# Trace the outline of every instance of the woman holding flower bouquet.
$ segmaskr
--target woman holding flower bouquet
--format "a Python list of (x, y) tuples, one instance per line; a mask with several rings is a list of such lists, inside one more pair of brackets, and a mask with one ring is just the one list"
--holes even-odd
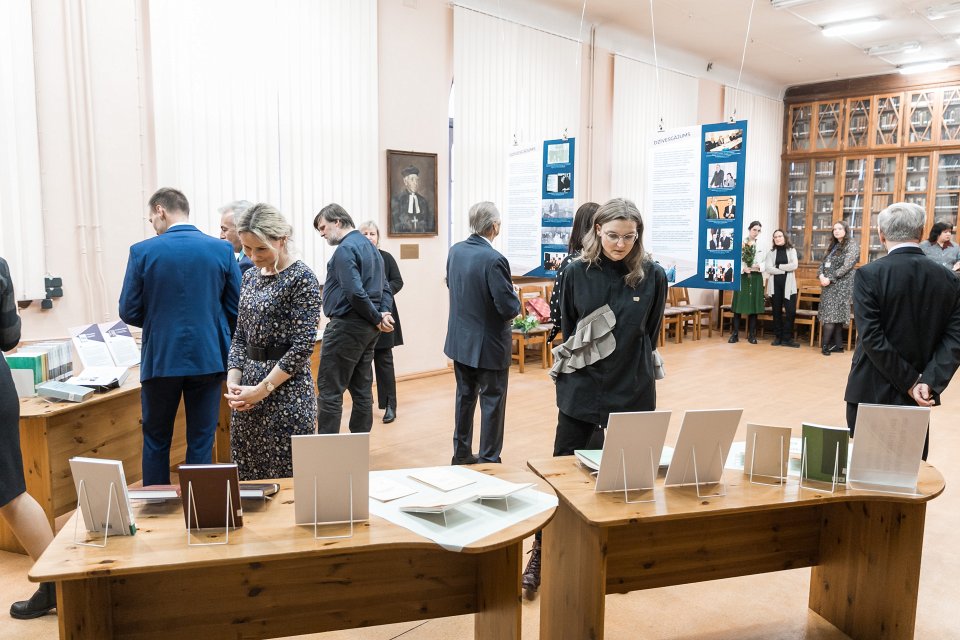
[(763, 257), (756, 240), (761, 232), (761, 223), (753, 220), (748, 227), (748, 237), (742, 248), (741, 273), (740, 291), (734, 291), (732, 305), (733, 319), (729, 343), (735, 343), (739, 341), (738, 336), (741, 318), (744, 314), (748, 316), (748, 342), (756, 344), (757, 315), (764, 312)]

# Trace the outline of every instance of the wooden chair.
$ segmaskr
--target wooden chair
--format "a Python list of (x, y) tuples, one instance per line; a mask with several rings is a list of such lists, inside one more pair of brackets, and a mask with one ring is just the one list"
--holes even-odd
[(726, 318), (730, 318), (731, 325), (733, 320), (732, 303), (732, 298), (733, 292), (729, 290), (721, 290), (721, 303), (720, 312), (718, 315), (718, 325), (720, 332), (720, 336), (723, 337), (724, 333), (724, 321)]
[(659, 346), (665, 346), (667, 325), (673, 324), (675, 332), (675, 340), (677, 344), (682, 342), (684, 315), (682, 310), (669, 306), (667, 306), (664, 311), (663, 319), (661, 326), (659, 342)]
[(703, 318), (707, 319), (706, 326), (708, 330), (708, 337), (712, 337), (713, 328), (711, 315), (714, 308), (714, 304), (692, 304), (688, 290), (684, 287), (674, 287), (670, 289), (676, 297), (677, 303), (675, 304), (689, 306), (695, 308), (700, 312), (700, 316), (696, 323), (697, 339), (699, 339), (701, 335), (703, 323)]
[(691, 330), (693, 339), (697, 341), (700, 337), (699, 327), (701, 320), (701, 313), (699, 309), (688, 304), (686, 297), (681, 295), (676, 287), (670, 287), (668, 291), (668, 297), (669, 309), (679, 310), (681, 315), (680, 318), (681, 333), (685, 333), (687, 322), (691, 322)]
[[(512, 360), (518, 363), (519, 372), (523, 373), (525, 369), (526, 352), (528, 347), (536, 347), (541, 360), (541, 368), (547, 368), (552, 365), (552, 353), (546, 340), (553, 325), (549, 323), (542, 323), (525, 333), (517, 329), (512, 329), (512, 341), (517, 344), (517, 352), (512, 355)], [(535, 298), (543, 298), (546, 302), (550, 302), (544, 285), (530, 285), (519, 287), (518, 292), (522, 316), (530, 315), (525, 302)]]
[(817, 323), (817, 306), (819, 302), (820, 294), (819, 288), (805, 287), (798, 290), (796, 314), (794, 322), (795, 326), (802, 325), (810, 326), (810, 335), (809, 344), (812, 348), (814, 345)]

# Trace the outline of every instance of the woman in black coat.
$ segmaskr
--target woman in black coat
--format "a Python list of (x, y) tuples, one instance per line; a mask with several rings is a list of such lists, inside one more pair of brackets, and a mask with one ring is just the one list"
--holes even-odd
[(371, 241), (379, 250), (384, 262), (385, 278), (389, 283), (393, 296), (392, 314), (394, 322), (394, 331), (389, 333), (382, 333), (375, 347), (373, 365), (376, 379), (378, 404), (379, 408), (384, 410), (383, 423), (391, 423), (396, 419), (397, 403), (396, 381), (393, 361), (392, 348), (403, 344), (402, 331), (396, 303), (396, 294), (402, 289), (403, 281), (396, 260), (391, 254), (379, 248), (380, 233), (377, 224), (371, 220), (360, 224), (359, 231)]

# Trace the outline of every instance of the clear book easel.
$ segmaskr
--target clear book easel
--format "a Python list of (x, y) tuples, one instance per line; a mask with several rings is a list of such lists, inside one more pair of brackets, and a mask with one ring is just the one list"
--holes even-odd
[[(235, 526), (234, 511), (232, 501), (231, 480), (226, 480), (226, 508), (224, 530), (225, 528), (225, 539), (221, 542), (192, 542), (191, 539), (192, 522), (199, 522), (191, 480), (188, 483), (187, 522), (186, 535), (186, 539), (188, 546), (214, 546), (225, 545), (229, 543), (229, 536), (230, 528)], [(202, 531), (202, 529), (198, 526), (195, 531)], [(195, 520), (191, 518), (194, 516)]]
[[(650, 465), (649, 470), (649, 486), (643, 486), (630, 488), (628, 484), (627, 466), (625, 452), (623, 448), (619, 448), (618, 464), (616, 474), (618, 484), (622, 478), (622, 486), (612, 490), (615, 491), (623, 491), (624, 504), (645, 503), (656, 502), (655, 496), (648, 499), (637, 499), (631, 500), (629, 497), (629, 491), (653, 491), (655, 487), (656, 476), (658, 467), (654, 459), (654, 452), (652, 447), (648, 447)], [(599, 491), (599, 484), (595, 486), (595, 491)], [(603, 463), (601, 458), (601, 467)]]
[(116, 516), (121, 520), (116, 530), (121, 530), (123, 526), (119, 496), (114, 482), (110, 483), (106, 512), (103, 529), (104, 534), (102, 543), (92, 542), (79, 539), (77, 529), (79, 522), (83, 517), (84, 511), (81, 507), (81, 500), (87, 505), (85, 511), (93, 522), (97, 521), (90, 505), (84, 479), (80, 481), (76, 511), (81, 515), (75, 519), (73, 542), (78, 545), (102, 548), (106, 546), (111, 526), (111, 516), (114, 504), (116, 504)]
[[(701, 481), (699, 475), (699, 467), (697, 463), (697, 454), (695, 446), (691, 447), (691, 456), (693, 460), (694, 482), (696, 489), (698, 498), (713, 497), (721, 497), (726, 496), (726, 486), (723, 480), (723, 472), (725, 456), (720, 442), (717, 442), (717, 453), (719, 453), (718, 464), (719, 468), (716, 476), (717, 480), (705, 480)], [(714, 493), (702, 493), (700, 487), (709, 484), (714, 484), (718, 485), (718, 491)], [(686, 485), (687, 473), (689, 469), (689, 457), (681, 479), (680, 485)]]
[(344, 535), (324, 536), (318, 536), (318, 526), (332, 524), (339, 524), (343, 521), (330, 521), (318, 522), (318, 516), (319, 506), (318, 485), (317, 476), (313, 475), (313, 530), (314, 528), (313, 536), (315, 540), (327, 540), (351, 538), (354, 534), (353, 479), (352, 473), (348, 475), (349, 490), (349, 522), (350, 526), (349, 533)]
[(780, 435), (780, 445), (779, 450), (780, 454), (779, 467), (781, 473), (777, 475), (761, 474), (755, 474), (761, 477), (776, 478), (778, 482), (764, 482), (754, 480), (754, 471), (757, 448), (757, 442), (758, 434), (754, 432), (751, 455), (749, 463), (749, 483), (766, 486), (775, 486), (784, 487), (786, 483), (787, 477), (784, 452), (784, 437)]
[[(834, 470), (832, 476), (831, 488), (827, 490), (822, 487), (813, 486), (804, 484), (804, 479), (807, 475), (808, 470), (807, 463), (807, 440), (804, 436), (802, 446), (801, 465), (800, 480), (799, 484), (800, 488), (830, 493), (834, 493), (839, 482), (840, 443), (836, 443), (835, 459)], [(826, 485), (826, 480), (821, 483)], [(820, 482), (815, 479), (814, 482)]]

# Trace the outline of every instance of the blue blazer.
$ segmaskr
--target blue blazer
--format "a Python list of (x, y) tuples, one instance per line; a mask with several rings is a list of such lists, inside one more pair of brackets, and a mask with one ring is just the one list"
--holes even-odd
[(236, 324), (240, 286), (240, 271), (231, 246), (228, 242), (204, 234), (192, 225), (181, 225), (169, 229), (162, 234), (131, 246), (119, 304), (119, 317), (128, 324), (142, 328), (141, 381), (157, 377), (191, 376), (225, 372), (232, 334)]
[(507, 369), (511, 363), (511, 322), (520, 312), (519, 299), (513, 288), (508, 260), (481, 236), (474, 234), (464, 241), (453, 245), (448, 255), (447, 266), (447, 282), (450, 305), (444, 353), (454, 361), (476, 368), (491, 369)]
[(251, 259), (245, 255), (246, 254), (241, 253), (238, 263), (241, 274), (245, 272), (246, 270), (255, 266)]

